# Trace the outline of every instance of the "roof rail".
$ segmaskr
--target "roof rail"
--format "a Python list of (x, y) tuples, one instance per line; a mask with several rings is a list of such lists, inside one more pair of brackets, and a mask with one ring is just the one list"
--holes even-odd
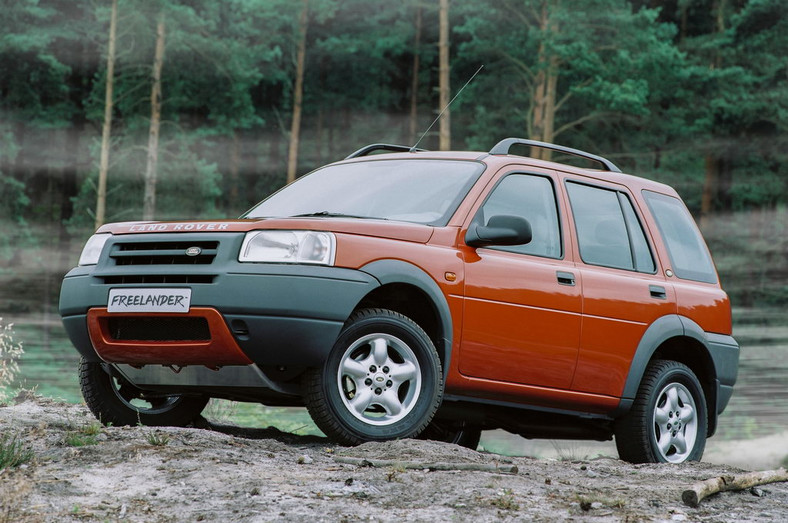
[(379, 143), (371, 144), (361, 148), (347, 156), (344, 160), (366, 156), (375, 151), (382, 150), (397, 152), (424, 151), (424, 149), (414, 149), (410, 146), (399, 145)]
[(603, 165), (607, 171), (616, 172), (622, 172), (615, 164), (605, 158), (589, 153), (580, 150), (544, 142), (534, 140), (515, 138), (506, 138), (495, 145), (488, 153), (492, 155), (507, 155), (512, 145), (523, 145), (548, 149), (569, 154), (591, 160), (599, 163)]

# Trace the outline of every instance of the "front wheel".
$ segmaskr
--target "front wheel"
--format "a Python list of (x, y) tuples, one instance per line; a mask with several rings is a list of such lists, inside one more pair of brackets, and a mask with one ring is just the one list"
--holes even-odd
[(353, 445), (368, 441), (415, 437), (429, 424), (442, 399), (443, 388), (441, 367), (437, 352), (430, 338), (413, 320), (393, 311), (382, 309), (365, 309), (354, 313), (347, 322), (322, 368), (309, 371), (306, 376), (306, 406), (317, 426), (329, 437), (342, 444)]
[(202, 412), (208, 401), (208, 397), (164, 394), (139, 389), (114, 372), (109, 365), (96, 362), (86, 362), (83, 358), (80, 362), (79, 371), (80, 387), (87, 406), (98, 420), (105, 425), (126, 426), (132, 425), (163, 426), (184, 426), (190, 423)]
[(629, 412), (617, 421), (615, 427), (615, 440), (619, 455), (622, 459), (635, 463), (681, 463), (687, 461), (699, 461), (705, 448), (707, 427), (707, 409), (705, 397), (698, 379), (686, 365), (675, 361), (657, 360), (650, 364), (645, 373), (633, 405)]

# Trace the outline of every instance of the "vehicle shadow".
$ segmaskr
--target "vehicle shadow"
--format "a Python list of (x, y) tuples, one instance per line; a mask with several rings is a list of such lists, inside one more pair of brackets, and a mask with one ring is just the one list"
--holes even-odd
[(266, 428), (252, 428), (218, 423), (210, 421), (200, 416), (193, 424), (193, 427), (212, 431), (240, 438), (257, 440), (272, 439), (290, 445), (299, 445), (330, 444), (330, 440), (326, 437), (313, 435), (301, 435), (282, 431), (274, 427), (270, 426)]

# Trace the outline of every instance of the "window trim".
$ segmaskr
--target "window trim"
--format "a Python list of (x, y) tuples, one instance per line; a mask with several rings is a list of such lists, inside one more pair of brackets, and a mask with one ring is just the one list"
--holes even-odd
[(479, 247), (479, 249), (483, 249), (523, 256), (531, 256), (543, 259), (560, 261), (565, 260), (567, 251), (565, 241), (566, 235), (564, 231), (564, 223), (562, 218), (561, 207), (559, 200), (560, 185), (554, 177), (546, 173), (514, 170), (502, 174), (489, 190), (488, 190), (481, 203), (474, 211), (471, 218), (468, 222), (468, 226), (472, 225), (479, 215), (479, 213), (503, 181), (507, 178), (514, 175), (523, 175), (544, 178), (550, 183), (553, 193), (553, 201), (555, 206), (559, 237), (559, 242), (560, 256), (556, 257), (538, 254), (518, 252), (511, 249), (511, 246), (491, 246)]
[[(660, 271), (652, 239), (644, 226), (644, 221), (638, 207), (633, 203), (634, 199), (628, 191), (621, 187), (613, 187), (581, 181), (576, 179), (565, 178), (564, 183), (570, 211), (574, 227), (577, 244), (577, 254), (583, 264), (594, 267), (601, 267), (631, 272), (639, 274), (655, 275)], [(632, 263), (632, 268), (600, 264), (586, 261), (583, 257), (577, 225), (577, 217), (574, 210), (569, 189), (569, 184), (581, 185), (595, 189), (616, 193), (616, 198), (626, 230)], [(632, 237), (631, 224), (624, 211), (621, 200), (622, 197), (627, 199), (635, 215), (637, 222), (644, 237), (654, 267), (652, 271), (637, 270), (637, 258)]]

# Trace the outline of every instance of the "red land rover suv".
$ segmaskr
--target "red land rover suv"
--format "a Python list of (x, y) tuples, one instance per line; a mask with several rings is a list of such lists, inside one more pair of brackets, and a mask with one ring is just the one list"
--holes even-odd
[[(421, 436), (476, 447), (482, 429), (502, 428), (529, 438), (615, 438), (621, 458), (635, 462), (680, 462), (699, 459), (731, 395), (737, 372), (739, 347), (731, 335), (731, 308), (703, 239), (678, 194), (669, 186), (625, 174), (603, 157), (551, 144), (508, 138), (486, 152), (430, 152), (383, 144), (370, 145), (281, 189), (236, 220), (205, 222), (141, 222), (104, 225), (87, 243), (77, 266), (64, 277), (59, 310), (71, 339), (82, 356), (79, 381), (88, 406), (104, 424), (184, 425), (196, 418), (211, 397), (275, 405), (305, 405), (319, 428), (342, 444)], [(599, 171), (510, 154), (512, 146), (542, 147), (594, 161)]]

